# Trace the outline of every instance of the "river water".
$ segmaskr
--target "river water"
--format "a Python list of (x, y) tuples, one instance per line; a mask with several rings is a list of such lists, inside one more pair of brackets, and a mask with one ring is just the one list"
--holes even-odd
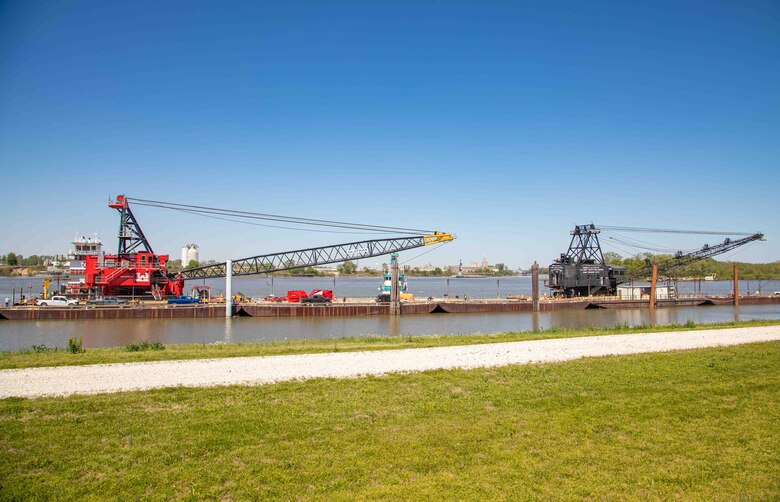
[(85, 347), (119, 346), (146, 340), (159, 340), (166, 344), (265, 341), (313, 338), (324, 339), (345, 337), (426, 335), (484, 333), (546, 329), (557, 327), (575, 328), (595, 326), (608, 327), (625, 323), (632, 325), (655, 323), (659, 324), (684, 323), (690, 319), (697, 323), (706, 323), (758, 319), (780, 319), (780, 305), (751, 305), (737, 307), (725, 306), (658, 308), (653, 317), (648, 309), (606, 309), (566, 310), (536, 313), (448, 314), (317, 318), (259, 318), (209, 319), (141, 319), (67, 321), (0, 321), (0, 350), (18, 350), (37, 345), (56, 347), (66, 346), (68, 338), (82, 336)]
[[(460, 334), (523, 331), (554, 328), (607, 327), (626, 323), (630, 325), (684, 323), (690, 319), (697, 323), (706, 323), (758, 319), (780, 319), (780, 305), (750, 305), (741, 307), (723, 306), (660, 308), (653, 314), (647, 309), (613, 309), (567, 310), (537, 313), (448, 314), (428, 315), (340, 317), (334, 318), (282, 318), (188, 319), (137, 319), (70, 321), (0, 321), (0, 350), (18, 350), (37, 345), (66, 347), (68, 338), (82, 336), (85, 347), (119, 346), (145, 340), (159, 340), (165, 344), (266, 341), (313, 338), (324, 339), (346, 337)], [(488, 298), (510, 295), (531, 295), (531, 281), (529, 277), (508, 277), (499, 279), (489, 278), (449, 279), (449, 289), (451, 297)], [(308, 290), (319, 288), (334, 289), (334, 278), (274, 278), (273, 285), (270, 278), (236, 278), (233, 289), (255, 298), (271, 294), (284, 295), (288, 289)], [(336, 296), (367, 297), (375, 295), (380, 280), (376, 277), (335, 279)], [(448, 289), (447, 278), (409, 278), (409, 288), (418, 297), (443, 296)], [(12, 288), (40, 287), (41, 279), (0, 278), (0, 296), (10, 296)], [(731, 283), (726, 281), (702, 282), (701, 289), (705, 294), (724, 295), (731, 293)], [(741, 281), (740, 293), (757, 291), (757, 281)], [(780, 289), (778, 281), (764, 281), (761, 286), (763, 293)], [(224, 280), (205, 281), (216, 291), (224, 287)], [(682, 282), (677, 285), (681, 293), (693, 293), (693, 285), (688, 283), (690, 290)]]

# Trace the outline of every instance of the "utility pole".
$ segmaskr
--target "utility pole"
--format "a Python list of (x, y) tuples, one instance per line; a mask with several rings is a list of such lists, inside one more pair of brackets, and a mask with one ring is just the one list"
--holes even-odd
[(232, 318), (232, 308), (233, 304), (232, 293), (232, 260), (226, 260), (226, 277), (225, 300), (225, 314), (226, 318)]
[(653, 263), (652, 267), (651, 286), (650, 296), (650, 300), (649, 306), (651, 310), (654, 310), (656, 301), (656, 294), (657, 272), (657, 264)]
[(539, 312), (540, 308), (539, 287), (539, 265), (535, 260), (531, 268), (532, 276), (532, 288), (533, 312)]
[(739, 306), (739, 295), (738, 272), (738, 266), (735, 262), (733, 265), (733, 281), (734, 303), (735, 306)]
[(390, 310), (390, 315), (398, 315), (402, 312), (400, 311), (399, 284), (399, 268), (397, 258), (392, 260), (391, 269), (391, 287)]

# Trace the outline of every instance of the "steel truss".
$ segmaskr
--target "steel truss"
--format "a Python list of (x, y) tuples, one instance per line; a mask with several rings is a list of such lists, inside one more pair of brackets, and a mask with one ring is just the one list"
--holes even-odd
[[(757, 233), (750, 236), (735, 240), (729, 238), (725, 239), (723, 243), (711, 246), (706, 244), (700, 249), (690, 253), (685, 254), (678, 251), (673, 258), (662, 261), (658, 263), (658, 269), (659, 273), (664, 273), (679, 267), (685, 266), (700, 260), (724, 253), (741, 246), (757, 240), (765, 240), (763, 233)], [(652, 267), (652, 263), (649, 263), (645, 274), (649, 273)]]
[(108, 205), (118, 210), (120, 214), (120, 223), (118, 235), (118, 256), (126, 256), (138, 251), (145, 251), (150, 253), (154, 253), (137, 220), (131, 210), (126, 200), (123, 196), (119, 196), (116, 201)]
[(588, 225), (578, 225), (571, 232), (572, 238), (567, 253), (562, 256), (562, 262), (567, 263), (595, 263), (604, 265), (604, 260), (598, 237), (599, 229), (592, 224)]
[[(447, 242), (454, 238), (448, 234), (436, 234), (385, 239), (367, 240), (337, 245), (305, 249), (257, 256), (232, 261), (232, 276), (240, 276), (262, 274), (312, 266), (322, 265), (374, 257), (416, 248), (428, 245)], [(180, 277), (185, 280), (194, 279), (218, 278), (227, 276), (226, 262), (190, 269), (181, 270)]]

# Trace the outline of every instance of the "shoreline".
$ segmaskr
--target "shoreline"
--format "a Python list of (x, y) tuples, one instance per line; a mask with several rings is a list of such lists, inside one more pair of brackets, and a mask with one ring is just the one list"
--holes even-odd
[(180, 387), (205, 387), (239, 385), (263, 385), (287, 381), (329, 378), (351, 378), (439, 370), (488, 368), (516, 365), (551, 363), (594, 357), (674, 351), (775, 341), (780, 340), (780, 325), (756, 327), (646, 333), (538, 340), (443, 347), (335, 353), (147, 362), (0, 370), (0, 399), (13, 397), (32, 398), (81, 394), (98, 394)]

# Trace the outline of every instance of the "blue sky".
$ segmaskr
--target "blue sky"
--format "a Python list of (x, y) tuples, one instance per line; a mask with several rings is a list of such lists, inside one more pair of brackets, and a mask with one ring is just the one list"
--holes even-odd
[[(780, 5), (776, 2), (435, 2), (58, 2), (8, 1), (0, 6), (0, 253), (63, 253), (74, 234), (99, 232), (109, 250), (115, 247), (117, 216), (105, 205), (109, 195), (124, 193), (134, 197), (291, 215), (443, 230), (458, 233), (458, 240), (412, 262), (438, 264), (487, 260), (516, 266), (548, 262), (568, 246), (568, 232), (575, 223), (765, 232), (769, 240), (733, 255), (735, 260), (768, 261), (780, 260), (780, 225), (777, 218), (780, 181)], [(156, 251), (178, 255), (182, 243), (198, 242), (203, 258), (223, 259), (354, 240), (354, 235), (305, 233), (220, 222), (140, 207), (135, 211)], [(689, 248), (718, 239), (707, 236), (635, 236), (669, 248)]]

